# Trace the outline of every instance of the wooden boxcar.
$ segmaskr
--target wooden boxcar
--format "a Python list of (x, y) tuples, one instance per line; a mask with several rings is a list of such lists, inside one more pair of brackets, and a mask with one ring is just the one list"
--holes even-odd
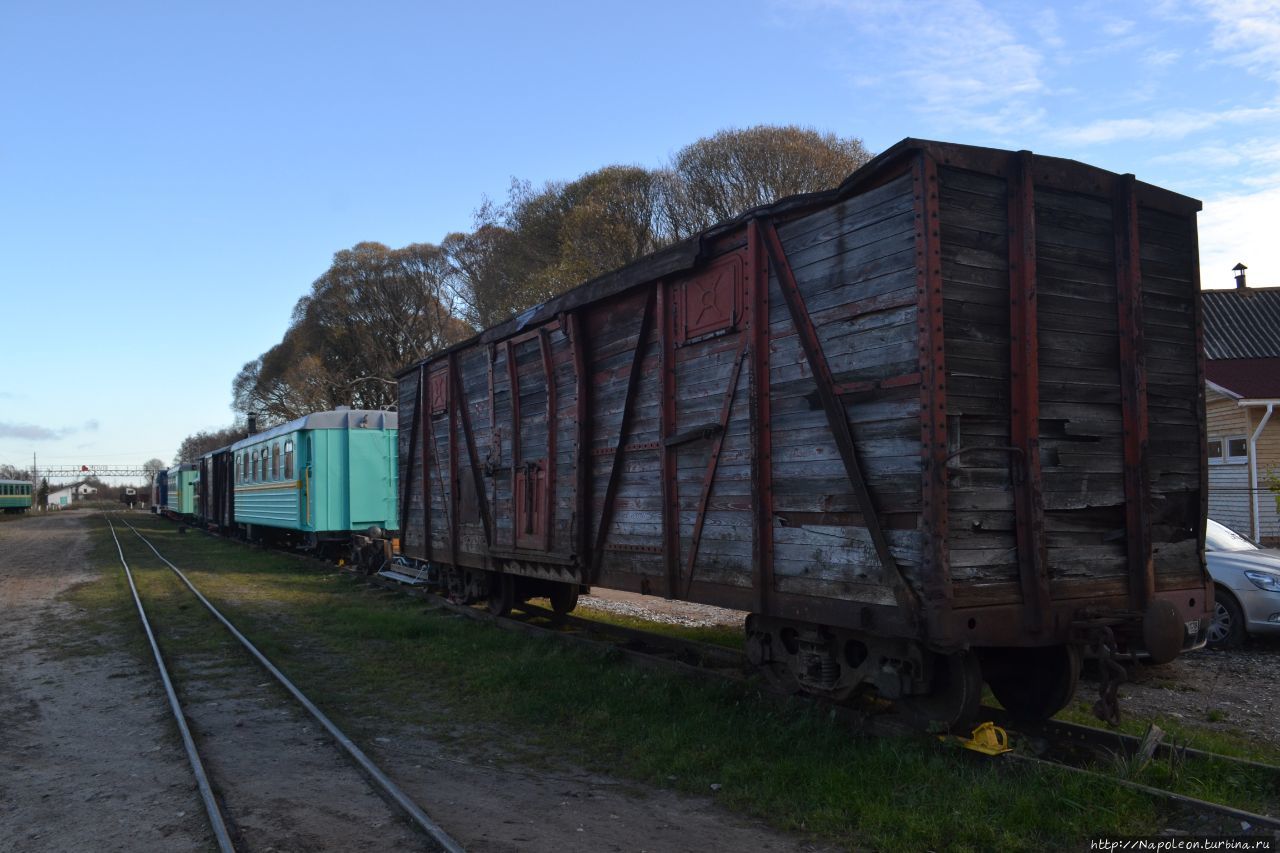
[(24, 513), (33, 505), (33, 497), (32, 482), (21, 480), (0, 479), (0, 511), (7, 513)]
[(245, 438), (223, 450), (225, 476), (232, 489), (234, 505), (222, 511), (231, 513), (232, 523), (251, 538), (271, 538), (313, 548), (331, 542), (349, 542), (352, 533), (374, 527), (384, 530), (397, 529), (397, 416), (393, 412), (345, 409), (314, 413)]
[(458, 597), (486, 598), (499, 611), (530, 595), (548, 594), (563, 609), (583, 584), (623, 589), (745, 610), (751, 658), (785, 685), (835, 697), (869, 684), (936, 719), (958, 719), (972, 709), (984, 678), (1006, 705), (1027, 716), (1047, 716), (1070, 700), (1082, 646), (1144, 648), (1159, 661), (1202, 641), (1212, 598), (1202, 557), (1206, 488), (1195, 200), (1081, 163), (1043, 156), (908, 139), (877, 157), (833, 191), (783, 199), (597, 279), (408, 369), (400, 375), (402, 550), (431, 566)]

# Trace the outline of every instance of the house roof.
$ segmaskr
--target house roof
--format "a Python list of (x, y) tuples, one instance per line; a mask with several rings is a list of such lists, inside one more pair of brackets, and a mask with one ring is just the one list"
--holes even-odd
[[(1222, 359), (1245, 360), (1280, 358), (1280, 288), (1250, 288), (1202, 290), (1205, 356), (1210, 361)], [(1278, 363), (1272, 362), (1271, 371), (1277, 372)], [(1230, 383), (1219, 383), (1234, 388)]]
[(1240, 358), (1236, 359), (1207, 359), (1205, 363), (1206, 377), (1209, 381), (1245, 399), (1280, 399), (1280, 358)]

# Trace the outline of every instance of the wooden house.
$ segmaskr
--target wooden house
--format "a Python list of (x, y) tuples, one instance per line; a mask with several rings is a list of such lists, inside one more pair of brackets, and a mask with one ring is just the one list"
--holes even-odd
[(1280, 493), (1268, 486), (1280, 478), (1280, 376), (1280, 288), (1251, 288), (1246, 285), (1241, 267), (1236, 289), (1202, 291), (1204, 328), (1209, 484), (1209, 517), (1267, 546), (1280, 544)]

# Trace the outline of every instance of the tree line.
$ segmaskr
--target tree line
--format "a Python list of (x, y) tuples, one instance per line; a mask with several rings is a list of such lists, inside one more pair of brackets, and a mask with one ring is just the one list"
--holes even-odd
[[(861, 141), (794, 125), (724, 130), (683, 147), (655, 170), (633, 165), (608, 165), (570, 181), (550, 181), (540, 186), (514, 179), (503, 202), (485, 198), (476, 212), (472, 230), (448, 234), (439, 244), (419, 243), (395, 249), (376, 242), (362, 242), (334, 254), (333, 263), (298, 301), (281, 342), (243, 366), (232, 382), (232, 407), (239, 420), (254, 412), (263, 427), (341, 405), (370, 409), (393, 408), (397, 397), (392, 377), (402, 368), (587, 281), (751, 209), (788, 195), (830, 189), (871, 158)], [(178, 450), (177, 461), (190, 461), (234, 431), (243, 436), (242, 425), (188, 437)]]

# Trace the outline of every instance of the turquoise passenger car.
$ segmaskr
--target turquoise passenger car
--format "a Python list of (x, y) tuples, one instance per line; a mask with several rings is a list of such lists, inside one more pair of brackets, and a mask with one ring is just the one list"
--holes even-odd
[(193, 517), (195, 509), (195, 487), (198, 476), (198, 466), (193, 463), (182, 463), (167, 470), (167, 491), (165, 497), (165, 514), (179, 518)]
[(0, 511), (7, 513), (23, 513), (32, 506), (32, 483), (28, 481), (0, 479)]
[(312, 549), (330, 542), (350, 542), (351, 534), (376, 527), (388, 532), (398, 529), (397, 415), (386, 411), (340, 409), (314, 413), (246, 438), (230, 446), (234, 485), (234, 522), (249, 538), (281, 540)]

